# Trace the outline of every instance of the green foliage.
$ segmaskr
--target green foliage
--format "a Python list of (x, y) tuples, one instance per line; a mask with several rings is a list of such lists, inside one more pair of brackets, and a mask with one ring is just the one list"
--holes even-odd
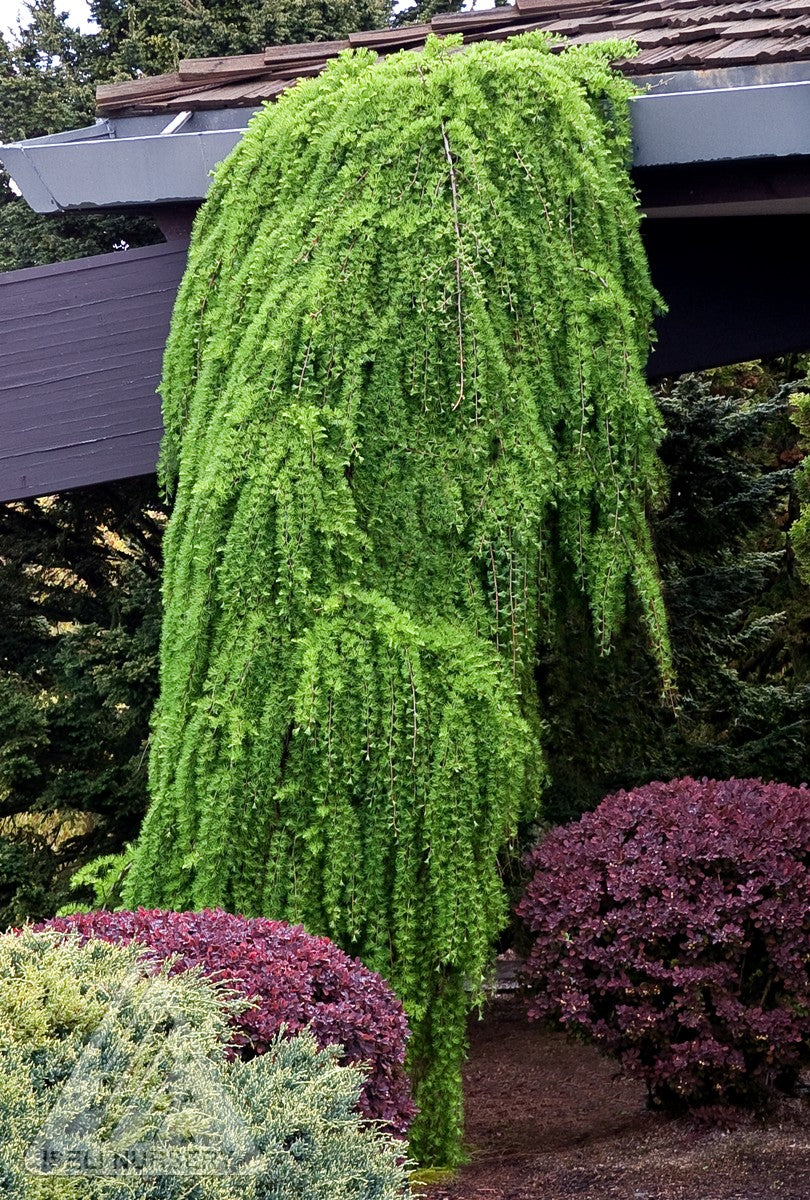
[[(25, 932), (0, 936), (0, 1188), (9, 1200), (123, 1200), (134, 1193), (132, 1178), (121, 1184), (86, 1177), (64, 1178), (28, 1173), (25, 1159), (52, 1107), (67, 1095), (61, 1088), (83, 1061), (90, 1037), (95, 1039), (97, 1058), (91, 1080), (98, 1090), (87, 1097), (99, 1119), (102, 1138), (108, 1136), (116, 1120), (150, 1083), (149, 1072), (169, 1054), (171, 1063), (191, 1067), (196, 1056), (218, 1062), (228, 1039), (225, 1012), (214, 988), (192, 975), (149, 978), (138, 964), (139, 949), (92, 941), (83, 946), (63, 935)], [(166, 1199), (183, 1196), (185, 1188), (162, 1192)], [(169, 1025), (183, 1030), (179, 1037), (171, 1037)], [(165, 1011), (172, 1021), (161, 1019)]]
[(131, 980), (134, 994), (117, 1020), (123, 1037), (126, 1020), (131, 1017), (129, 1036), (136, 1036), (137, 998), (151, 990), (161, 997), (170, 996), (179, 1013), (191, 1021), (210, 1054), (226, 1047), (229, 1035), (223, 996), (193, 972), (183, 972), (174, 977), (140, 967), (141, 948), (137, 945), (115, 946), (97, 939), (80, 944), (78, 939), (59, 932), (35, 932), (24, 929), (0, 935), (0, 1048), (4, 1054), (16, 1049), (35, 1062), (43, 1055), (64, 1051), (64, 1065), (69, 1069), (77, 1061), (80, 1048), (109, 1013), (112, 1003)]
[[(803, 577), (806, 583), (810, 584), (810, 457), (805, 457), (799, 476), (799, 483), (798, 487), (801, 506), (801, 513), (792, 530), (793, 548)], [(795, 393), (791, 398), (793, 405), (792, 413), (794, 422), (800, 434), (800, 448), (807, 455), (810, 450), (810, 392)]]
[(69, 872), (91, 857), (117, 852), (136, 835), (146, 804), (146, 755), (149, 716), (156, 696), (161, 546), (165, 510), (158, 500), (154, 481), (138, 480), (111, 488), (101, 487), (47, 499), (0, 506), (0, 602), (5, 616), (0, 632), (0, 916), (3, 926), (53, 914), (67, 899)]
[(661, 390), (659, 403), (666, 431), (660, 450), (669, 478), (669, 503), (651, 519), (673, 645), (678, 692), (676, 706), (659, 704), (657, 670), (639, 633), (640, 616), (634, 607), (610, 657), (600, 659), (588, 639), (588, 616), (582, 605), (568, 607), (541, 665), (541, 683), (557, 717), (549, 729), (547, 755), (552, 782), (546, 794), (545, 811), (554, 820), (565, 821), (594, 806), (609, 791), (680, 776), (759, 777), (797, 784), (808, 778), (807, 746), (810, 735), (810, 590), (801, 584), (790, 547), (796, 532), (792, 484), (797, 456), (787, 405), (796, 368), (791, 362), (753, 365), (683, 378)]
[(68, 24), (51, 0), (36, 0), (24, 5), (22, 14), (28, 22), (9, 35), (9, 42), (0, 41), (0, 129), (3, 139), (11, 141), (28, 136), (37, 136), (87, 120), (93, 105), (92, 53), (90, 40)]
[(674, 745), (681, 761), (674, 764), (677, 774), (688, 768), (698, 775), (747, 777), (758, 771), (766, 778), (797, 784), (808, 778), (807, 746), (810, 733), (810, 662), (806, 650), (810, 595), (797, 576), (787, 534), (792, 516), (793, 449), (796, 440), (786, 415), (791, 386), (772, 386), (765, 395), (717, 392), (693, 379), (682, 380), (675, 401), (664, 395), (659, 403), (670, 433), (661, 453), (671, 475), (672, 499), (656, 528), (668, 611), (679, 645), (676, 667), (683, 682)]
[(0, 928), (22, 924), (33, 913), (49, 912), (52, 903), (51, 888), (59, 867), (59, 859), (48, 839), (34, 828), (24, 827), (11, 834), (0, 836)]
[[(7, 1200), (267, 1200), (294, 1196), (306, 1200), (393, 1200), (406, 1194), (404, 1170), (397, 1160), (398, 1145), (363, 1123), (354, 1110), (362, 1078), (354, 1069), (338, 1066), (339, 1046), (320, 1052), (309, 1034), (277, 1042), (251, 1063), (226, 1063), (227, 1011), (234, 1003), (193, 973), (146, 975), (139, 963), (139, 949), (94, 941), (82, 945), (61, 935), (25, 932), (0, 938), (0, 1185)], [(42, 1145), (42, 1125), (56, 1107), (74, 1122), (56, 1120), (54, 1150), (96, 1151), (125, 1143), (130, 1158), (170, 1146), (175, 1152), (201, 1145), (238, 1165), (253, 1160), (249, 1173), (212, 1172), (199, 1175), (149, 1172), (106, 1175), (31, 1173), (25, 1168), (28, 1148)]]
[[(140, 769), (153, 693), (159, 545), (146, 499), (138, 523), (131, 498), (155, 491), (139, 482), (119, 489), (90, 489), (64, 498), (0, 506), (0, 607), (5, 615), (0, 634), (0, 853), (0, 929), (30, 917), (52, 915), (64, 897), (65, 867), (108, 845), (110, 829), (114, 848), (134, 833), (145, 802), (144, 771)], [(0, 34), (0, 141), (10, 141), (92, 123), (94, 113), (94, 80), (98, 65), (94, 39), (71, 28), (52, 0), (39, 0), (30, 6), (31, 23), (7, 38)], [(140, 245), (161, 240), (152, 220), (132, 212), (122, 215), (90, 213), (36, 214), (12, 190), (7, 176), (0, 172), (0, 272), (111, 251), (120, 244)], [(119, 521), (124, 555), (111, 545)]]
[(235, 0), (194, 0), (194, 4), (178, 0), (90, 0), (91, 13), (100, 27), (99, 46), (108, 63), (107, 70), (123, 76), (145, 71), (151, 73), (176, 70), (180, 58), (257, 53), (268, 45), (346, 38), (350, 32), (385, 26), (389, 11), (388, 0), (259, 0), (246, 6)]
[(134, 856), (133, 846), (128, 845), (118, 854), (101, 856), (92, 860), (71, 875), (70, 882), (71, 899), (60, 909), (57, 915), (64, 916), (83, 911), (93, 912), (104, 909), (113, 910), (120, 908), (123, 885)]
[[(5, 618), (0, 634), (0, 804), (0, 927), (52, 914), (67, 901), (69, 873), (89, 856), (117, 851), (135, 832), (145, 805), (145, 750), (156, 685), (156, 638), (160, 609), (158, 566), (164, 508), (150, 482), (139, 481), (0, 508), (0, 602)], [(103, 26), (98, 34), (79, 33), (51, 0), (33, 0), (30, 24), (0, 39), (0, 141), (38, 136), (93, 122), (95, 83), (137, 70), (156, 74), (181, 54), (218, 54), (260, 49), (265, 42), (339, 36), (349, 29), (379, 23), (376, 3), (317, 5), (211, 6), (99, 4), (95, 14)], [(0, 272), (161, 241), (153, 220), (136, 212), (36, 214), (10, 189), (7, 177), (0, 175)]]
[(615, 44), (551, 55), (542, 36), (465, 50), (430, 40), (423, 55), (349, 55), (263, 112), (218, 175), (198, 222), (165, 359), (163, 481), (178, 492), (167, 537), (161, 687), (150, 772), (153, 802), (125, 890), (127, 905), (224, 908), (298, 920), (363, 958), (399, 990), (414, 1029), (410, 1059), (422, 1112), (412, 1143), (423, 1162), (447, 1163), (458, 1158), (466, 1011), (477, 999), (506, 910), (496, 856), (522, 814), (536, 812), (545, 775), (534, 668), (556, 559), (565, 562), (589, 605), (599, 646), (609, 646), (632, 585), (665, 672), (669, 654), (644, 511), (657, 486), (658, 415), (642, 378), (653, 302), (627, 174), (629, 85), (608, 68)]
[[(470, 11), (473, 6), (462, 0), (414, 0), (409, 4), (405, 5), (397, 3), (392, 11), (390, 23), (394, 26), (400, 26), (424, 23), (429, 23), (434, 16), (441, 14), (458, 13), (464, 10)], [(509, 0), (494, 0), (494, 7), (504, 7), (508, 5)]]
[[(150, 481), (136, 481), (23, 504), (0, 506), (0, 605), (5, 617), (0, 634), (0, 815), (9, 818), (0, 825), (0, 927), (52, 914), (67, 901), (69, 872), (91, 855), (117, 851), (135, 832), (146, 802), (144, 756), (156, 686), (156, 637), (160, 608), (157, 568), (164, 510)], [(172, 66), (178, 54), (206, 55), (259, 50), (266, 42), (331, 37), (383, 20), (377, 0), (300, 5), (273, 1), (262, 6), (100, 3), (94, 8), (101, 30), (87, 35), (72, 27), (52, 0), (33, 0), (30, 24), (0, 39), (0, 141), (38, 136), (93, 123), (95, 83), (137, 71), (153, 74)], [(36, 214), (10, 188), (8, 178), (0, 173), (0, 272), (161, 241), (153, 219), (135, 212)]]
[(406, 6), (397, 6), (397, 10), (392, 13), (392, 26), (398, 26), (427, 23), (436, 15), (444, 13), (456, 13), (461, 11), (464, 6), (464, 0), (414, 0), (414, 2)]
[(319, 1051), (311, 1034), (305, 1033), (292, 1038), (279, 1038), (264, 1054), (248, 1062), (236, 1061), (223, 1078), (232, 1098), (249, 1114), (251, 1138), (259, 1154), (265, 1156), (266, 1169), (254, 1179), (230, 1183), (226, 1200), (274, 1200), (278, 1197), (300, 1197), (304, 1200), (405, 1200), (409, 1195), (405, 1166), (401, 1163), (402, 1143), (388, 1137), (358, 1117), (356, 1109), (361, 1077), (356, 1068), (339, 1065), (340, 1047), (331, 1046)]

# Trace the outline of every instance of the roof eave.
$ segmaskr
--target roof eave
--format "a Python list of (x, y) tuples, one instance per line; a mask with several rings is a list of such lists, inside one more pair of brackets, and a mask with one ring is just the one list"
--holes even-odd
[(762, 158), (794, 157), (810, 154), (810, 79), (783, 82), (646, 94), (632, 102), (633, 134), (633, 166), (644, 167)]
[(212, 172), (241, 139), (253, 109), (236, 109), (224, 128), (188, 129), (177, 125), (177, 114), (162, 115), (156, 123), (164, 128), (131, 135), (126, 126), (134, 124), (140, 129), (147, 123), (144, 118), (134, 121), (105, 121), (88, 129), (0, 146), (0, 161), (33, 211), (44, 213), (88, 209), (103, 209), (184, 202), (198, 202), (207, 194)]
[[(31, 207), (37, 212), (201, 202), (209, 189), (211, 172), (241, 139), (253, 109), (236, 108), (207, 114), (195, 113), (193, 121), (179, 124), (175, 114), (104, 121), (92, 127), (0, 147), (0, 160)], [(645, 93), (631, 102), (634, 169), (645, 170), (695, 164), (810, 157), (810, 78), (770, 82)], [(768, 212), (765, 199), (757, 211)]]

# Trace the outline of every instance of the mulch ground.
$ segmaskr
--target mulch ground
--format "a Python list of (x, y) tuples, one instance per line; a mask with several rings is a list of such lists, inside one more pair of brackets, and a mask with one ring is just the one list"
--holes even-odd
[(697, 1200), (810, 1200), (810, 1102), (790, 1099), (766, 1122), (750, 1120), (729, 1129), (707, 1128), (646, 1110), (644, 1086), (616, 1077), (615, 1066), (592, 1049), (527, 1024), (520, 999), (497, 1000), (482, 1021), (476, 1021), (471, 1030), (471, 1050), (465, 1073), (469, 1163), (451, 1180), (422, 1189), (424, 1200)]

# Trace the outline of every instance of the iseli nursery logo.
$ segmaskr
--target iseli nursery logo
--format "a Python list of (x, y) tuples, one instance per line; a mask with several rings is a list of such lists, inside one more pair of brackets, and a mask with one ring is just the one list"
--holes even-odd
[(249, 1123), (223, 1087), (222, 1076), (198, 1032), (177, 1005), (177, 994), (165, 977), (146, 978), (136, 972), (121, 991), (81, 1053), (26, 1156), (26, 1169), (33, 1174), (55, 1176), (216, 1176), (257, 1172), (263, 1159), (252, 1140)]

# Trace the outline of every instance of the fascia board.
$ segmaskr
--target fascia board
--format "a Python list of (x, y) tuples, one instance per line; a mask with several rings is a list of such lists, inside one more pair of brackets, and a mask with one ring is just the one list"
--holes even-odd
[(103, 137), (115, 137), (115, 127), (107, 120), (97, 120), (93, 125), (32, 138), (13, 144), (19, 146), (40, 146), (59, 143), (90, 140)]
[(39, 213), (60, 212), (60, 205), (43, 181), (26, 147), (22, 145), (15, 146), (4, 146), (0, 152), (0, 163), (6, 171), (31, 209)]
[(637, 167), (810, 155), (810, 80), (642, 95), (631, 103), (633, 138), (633, 166)]
[(30, 206), (37, 212), (63, 211), (201, 200), (208, 191), (211, 173), (243, 136), (244, 129), (233, 129), (132, 137), (101, 137), (84, 140), (21, 143), (0, 148), (0, 160)]
[(26, 140), (0, 148), (0, 163), (12, 178), (30, 207), (37, 212), (60, 212), (61, 205), (38, 171), (36, 161), (39, 149), (46, 146), (63, 145), (100, 138), (108, 139), (115, 134), (108, 121), (99, 121), (91, 126)]

